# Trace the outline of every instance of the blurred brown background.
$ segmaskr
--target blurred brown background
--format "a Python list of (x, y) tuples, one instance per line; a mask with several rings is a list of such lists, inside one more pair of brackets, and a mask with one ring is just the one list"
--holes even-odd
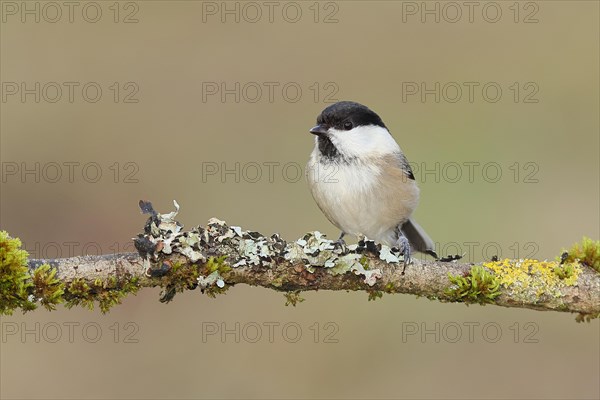
[[(137, 208), (138, 199), (150, 199), (159, 211), (171, 212), (173, 198), (182, 206), (180, 220), (189, 228), (216, 216), (234, 225), (268, 234), (278, 232), (290, 240), (316, 229), (336, 238), (338, 232), (318, 210), (297, 170), (304, 167), (314, 141), (308, 130), (330, 100), (356, 100), (378, 111), (415, 167), (423, 195), (416, 216), (445, 253), (466, 253), (469, 261), (500, 256), (553, 258), (584, 235), (599, 238), (599, 5), (595, 1), (476, 2), (471, 12), (463, 3), (367, 1), (245, 3), (185, 1), (75, 2), (72, 9), (60, 3), (1, 1), (1, 228), (22, 239), (34, 258), (131, 251), (130, 240), (146, 221)], [(573, 315), (433, 302), (400, 294), (369, 303), (365, 293), (308, 293), (298, 308), (286, 307), (281, 293), (243, 286), (213, 300), (194, 291), (177, 296), (169, 306), (158, 303), (158, 290), (146, 289), (106, 315), (78, 309), (2, 317), (0, 398), (599, 398), (599, 323), (576, 324)], [(435, 92), (439, 95), (409, 94), (423, 83)], [(234, 90), (222, 98), (221, 83)], [(470, 102), (468, 84), (475, 88)]]

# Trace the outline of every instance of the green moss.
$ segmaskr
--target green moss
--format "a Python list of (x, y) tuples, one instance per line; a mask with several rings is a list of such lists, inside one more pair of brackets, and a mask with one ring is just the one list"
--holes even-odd
[(225, 259), (227, 258), (227, 254), (219, 257), (209, 257), (208, 261), (206, 262), (205, 267), (207, 271), (207, 275), (216, 271), (222, 274), (231, 270), (231, 267), (225, 263)]
[(180, 293), (187, 289), (189, 290), (194, 289), (199, 286), (199, 281), (204, 281), (201, 285), (202, 292), (210, 297), (216, 297), (216, 295), (223, 294), (229, 289), (231, 285), (227, 285), (220, 287), (214, 282), (222, 281), (222, 274), (229, 272), (232, 268), (225, 262), (227, 255), (216, 257), (211, 257), (203, 264), (198, 264), (177, 262), (171, 263), (170, 259), (163, 262), (168, 265), (168, 273), (159, 278), (157, 286), (165, 288), (161, 293), (160, 301), (164, 303), (170, 302), (174, 297), (176, 293)]
[(11, 238), (6, 231), (0, 231), (0, 315), (11, 315), (15, 309), (20, 308), (25, 312), (36, 308), (36, 304), (29, 298), (30, 293), (33, 283), (31, 282), (27, 264), (28, 253), (21, 249), (21, 241), (17, 238)]
[(172, 265), (171, 272), (161, 278), (161, 286), (166, 287), (172, 286), (177, 292), (183, 292), (184, 289), (189, 289), (195, 287), (197, 284), (198, 278), (200, 275), (198, 266), (194, 264), (184, 264), (177, 262)]
[(230, 287), (230, 285), (225, 285), (225, 286), (221, 288), (215, 285), (208, 288), (204, 289), (204, 292), (207, 296), (212, 298), (216, 298), (217, 295), (226, 294)]
[(305, 299), (300, 296), (300, 291), (295, 291), (293, 292), (288, 292), (284, 293), (284, 296), (286, 299), (285, 307), (291, 305), (295, 307), (298, 303), (305, 301)]
[(383, 292), (382, 291), (368, 290), (368, 301), (374, 301), (383, 297)]
[(67, 285), (65, 297), (66, 300), (65, 305), (66, 308), (71, 308), (75, 306), (81, 306), (87, 308), (91, 310), (94, 308), (94, 294), (92, 290), (85, 280), (80, 278), (76, 278)]
[(136, 294), (139, 289), (139, 278), (135, 277), (125, 276), (119, 281), (115, 276), (111, 276), (104, 281), (97, 279), (91, 284), (80, 278), (76, 278), (66, 286), (64, 297), (65, 301), (65, 307), (70, 308), (75, 306), (79, 306), (93, 310), (95, 301), (97, 301), (99, 309), (102, 313), (106, 313), (114, 306), (122, 303), (122, 300), (129, 294)]
[(600, 273), (600, 241), (595, 241), (585, 236), (580, 243), (575, 243), (567, 252), (568, 254), (564, 261), (568, 263), (580, 262), (594, 269), (595, 271)]
[(120, 291), (116, 290), (107, 290), (99, 293), (97, 297), (98, 303), (100, 309), (103, 314), (107, 313), (112, 307), (118, 304), (121, 304), (122, 300), (126, 295), (126, 294)]
[(363, 267), (365, 270), (369, 270), (370, 266), (369, 265), (369, 261), (367, 257), (363, 255), (359, 260), (359, 262)]
[(48, 310), (55, 310), (57, 305), (64, 301), (63, 296), (65, 292), (65, 285), (58, 279), (56, 277), (57, 270), (45, 264), (34, 270), (32, 279), (33, 283), (33, 296)]
[(397, 289), (395, 285), (391, 282), (388, 282), (385, 286), (382, 291), (371, 290), (367, 290), (368, 294), (368, 301), (374, 301), (378, 299), (382, 298), (384, 293), (392, 294), (393, 293), (397, 293)]
[(122, 285), (122, 290), (128, 293), (130, 293), (136, 295), (140, 288), (139, 278), (137, 277), (131, 277), (125, 281)]
[(275, 288), (280, 288), (282, 285), (283, 287), (283, 278), (279, 277), (272, 279), (271, 286), (273, 286)]
[(21, 249), (21, 241), (16, 238), (10, 238), (7, 232), (0, 231), (0, 314), (11, 314), (18, 307), (24, 312), (35, 309), (38, 301), (48, 310), (55, 310), (58, 304), (64, 303), (65, 307), (82, 306), (91, 310), (96, 300), (101, 311), (105, 313), (113, 306), (120, 303), (125, 296), (130, 293), (136, 293), (139, 289), (139, 279), (128, 276), (122, 277), (120, 281), (113, 275), (104, 281), (97, 279), (91, 283), (78, 277), (65, 285), (57, 276), (57, 270), (49, 265), (44, 264), (36, 268), (30, 273), (27, 263), (28, 253)]
[(102, 313), (106, 313), (114, 306), (122, 303), (122, 300), (129, 294), (137, 294), (140, 287), (139, 284), (139, 278), (135, 277), (126, 277), (120, 281), (115, 276), (111, 276), (104, 281), (104, 282), (97, 286), (97, 290), (98, 294), (96, 298), (100, 309)]
[(394, 293), (396, 293), (398, 290), (393, 283), (389, 282), (385, 285), (384, 292), (389, 294)]
[(472, 267), (467, 276), (454, 276), (449, 273), (449, 279), (452, 285), (450, 288), (446, 289), (445, 294), (453, 301), (461, 301), (467, 303), (478, 303), (480, 304), (493, 303), (495, 298), (501, 294), (499, 289), (500, 283), (493, 274), (489, 272), (482, 266), (477, 265)]
[[(205, 265), (207, 276), (213, 273), (217, 272), (219, 277), (222, 277), (222, 275), (232, 270), (232, 269), (225, 261), (228, 256), (226, 255), (216, 257), (209, 257)], [(214, 298), (218, 295), (225, 294), (231, 286), (226, 284), (222, 287), (215, 285), (213, 285), (203, 290), (208, 297)]]
[[(171, 301), (174, 297), (176, 293), (180, 293), (187, 289), (193, 289), (197, 287), (199, 278), (214, 275), (219, 278), (232, 269), (225, 261), (228, 256), (224, 255), (219, 257), (211, 257), (202, 265), (176, 262), (171, 265), (169, 260), (164, 261), (171, 266), (169, 273), (160, 278), (160, 286), (165, 288), (161, 297), (160, 301), (166, 303)], [(226, 293), (230, 286), (226, 284), (223, 288), (216, 285), (201, 288), (203, 293), (213, 298), (217, 295)]]
[(591, 320), (595, 319), (600, 318), (600, 313), (590, 314), (578, 313), (578, 314), (575, 319), (577, 323), (586, 322), (591, 322)]
[(556, 274), (559, 279), (563, 280), (571, 278), (576, 274), (576, 271), (574, 265), (575, 264), (569, 263), (568, 264), (558, 265), (553, 269), (554, 273)]

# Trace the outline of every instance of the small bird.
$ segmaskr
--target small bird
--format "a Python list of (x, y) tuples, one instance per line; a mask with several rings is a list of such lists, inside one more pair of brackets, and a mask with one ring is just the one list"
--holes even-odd
[(405, 156), (379, 116), (367, 107), (356, 102), (342, 101), (326, 107), (317, 118), (317, 124), (309, 132), (315, 135), (315, 146), (307, 166), (307, 179), (314, 199), (329, 221), (341, 230), (340, 242), (346, 234), (355, 235), (362, 239), (367, 238), (399, 249), (404, 256), (405, 264), (410, 263), (411, 245), (414, 250), (432, 255), (437, 259), (434, 242), (411, 217), (418, 203), (419, 191), (411, 168)]

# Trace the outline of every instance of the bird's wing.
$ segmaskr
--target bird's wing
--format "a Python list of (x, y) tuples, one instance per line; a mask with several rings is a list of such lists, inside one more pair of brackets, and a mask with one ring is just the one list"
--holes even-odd
[[(408, 220), (401, 225), (400, 229), (409, 241), (411, 245), (415, 250), (431, 255), (436, 258), (439, 258), (435, 252), (435, 244), (422, 227), (413, 220), (409, 218)], [(403, 153), (401, 153), (396, 156), (399, 169), (406, 175), (409, 180), (416, 181), (410, 165)]]
[(415, 178), (411, 167), (406, 157), (403, 153), (399, 153), (397, 156), (397, 161), (401, 170), (406, 174), (409, 179), (414, 180), (415, 180)]

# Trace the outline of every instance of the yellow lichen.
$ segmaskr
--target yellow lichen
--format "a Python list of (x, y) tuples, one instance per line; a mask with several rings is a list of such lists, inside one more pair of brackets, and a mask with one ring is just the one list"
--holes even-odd
[(570, 263), (561, 265), (555, 261), (542, 261), (530, 259), (516, 260), (505, 259), (499, 261), (484, 263), (483, 265), (495, 273), (500, 283), (503, 287), (511, 289), (515, 291), (528, 290), (534, 291), (537, 295), (548, 294), (556, 297), (560, 296), (560, 289), (567, 286), (571, 286), (575, 285), (582, 270), (579, 263)]

